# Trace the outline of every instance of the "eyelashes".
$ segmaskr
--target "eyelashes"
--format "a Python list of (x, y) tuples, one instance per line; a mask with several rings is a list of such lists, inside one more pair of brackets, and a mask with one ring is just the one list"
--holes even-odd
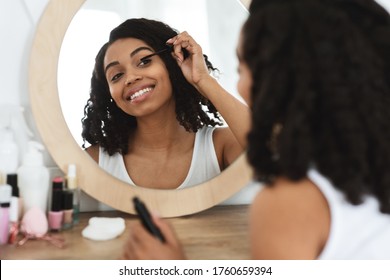
[[(144, 67), (151, 63), (152, 59), (151, 58), (154, 54), (153, 55), (149, 55), (142, 58), (140, 60), (137, 64), (137, 67)], [(111, 82), (115, 82), (119, 80), (123, 75), (125, 73), (121, 72), (117, 72), (119, 73), (115, 73), (110, 80)]]
[(151, 62), (151, 58), (150, 56), (146, 56), (146, 57), (141, 58), (139, 63), (136, 65), (140, 67), (145, 66)]
[[(151, 54), (145, 56), (141, 58), (139, 62), (137, 63), (137, 67), (144, 67), (151, 63), (152, 59), (151, 58), (156, 55), (160, 54), (164, 52), (170, 51), (171, 53), (173, 50), (173, 46), (171, 45), (165, 45), (167, 46), (163, 49), (155, 52)], [(110, 82), (114, 82), (113, 83), (119, 80), (123, 75), (123, 74), (121, 71), (120, 73), (116, 73), (110, 78)]]
[(119, 78), (120, 80), (120, 77), (124, 74), (122, 73), (117, 73), (119, 74), (115, 74), (110, 80), (112, 82), (116, 82)]
[(150, 61), (150, 58), (154, 56), (162, 53), (168, 51), (172, 52), (173, 50), (173, 46), (171, 45), (165, 45), (167, 46), (163, 49), (155, 52), (144, 57), (140, 59), (142, 63), (143, 62), (146, 61)]

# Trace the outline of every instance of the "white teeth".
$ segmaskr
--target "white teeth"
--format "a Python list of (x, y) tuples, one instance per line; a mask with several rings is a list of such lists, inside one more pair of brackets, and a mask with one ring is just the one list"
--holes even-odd
[(133, 100), (143, 95), (152, 90), (152, 88), (150, 87), (148, 88), (143, 89), (139, 91), (138, 91), (130, 96), (130, 100)]

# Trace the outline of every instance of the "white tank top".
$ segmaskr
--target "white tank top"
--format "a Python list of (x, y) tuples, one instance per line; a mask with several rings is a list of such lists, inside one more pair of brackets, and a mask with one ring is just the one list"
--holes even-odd
[[(213, 141), (213, 135), (214, 127), (207, 127), (205, 126), (196, 133), (191, 165), (186, 178), (178, 188), (184, 188), (200, 184), (211, 179), (220, 174), (221, 171), (215, 151)], [(115, 177), (130, 184), (135, 185), (127, 172), (122, 155), (118, 153), (110, 156), (100, 146), (99, 151), (99, 166), (101, 167)]]
[(379, 203), (376, 198), (369, 196), (365, 197), (364, 202), (359, 205), (352, 205), (344, 198), (344, 194), (333, 186), (331, 182), (315, 170), (309, 170), (308, 175), (309, 179), (321, 190), (327, 201), (330, 209), (331, 221), (329, 236), (325, 246), (322, 252), (318, 258), (323, 259), (390, 259), (390, 215), (379, 212)]

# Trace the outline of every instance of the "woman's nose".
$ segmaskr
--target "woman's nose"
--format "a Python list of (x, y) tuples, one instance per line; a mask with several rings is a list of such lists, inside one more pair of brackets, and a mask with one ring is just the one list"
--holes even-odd
[(125, 84), (126, 86), (132, 84), (137, 81), (142, 79), (142, 76), (134, 73), (129, 73), (129, 75), (128, 73), (126, 77)]

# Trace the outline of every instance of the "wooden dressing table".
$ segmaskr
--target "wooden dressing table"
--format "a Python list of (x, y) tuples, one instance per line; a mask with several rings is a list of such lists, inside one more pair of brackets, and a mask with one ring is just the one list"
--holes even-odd
[[(137, 218), (133, 215), (128, 214), (116, 211), (109, 211), (105, 212), (89, 212), (80, 214), (80, 221), (76, 226), (71, 229), (51, 235), (64, 238), (66, 244), (64, 248), (60, 249), (51, 244), (47, 241), (41, 240), (30, 240), (22, 246), (10, 245), (1, 245), (0, 250), (0, 259), (59, 259), (63, 260), (70, 259), (76, 260), (80, 259), (95, 260), (99, 259), (106, 260), (114, 260), (119, 258), (121, 254), (123, 246), (127, 238), (132, 222)], [(222, 260), (226, 259), (241, 260), (249, 259), (248, 220), (248, 205), (230, 205), (228, 206), (217, 206), (193, 215), (182, 217), (169, 219), (175, 230), (184, 248), (188, 259), (197, 260)], [(121, 217), (125, 219), (126, 223), (126, 230), (121, 236), (113, 240), (105, 241), (92, 241), (82, 237), (81, 232), (87, 225), (89, 219), (94, 216), (107, 217)]]

